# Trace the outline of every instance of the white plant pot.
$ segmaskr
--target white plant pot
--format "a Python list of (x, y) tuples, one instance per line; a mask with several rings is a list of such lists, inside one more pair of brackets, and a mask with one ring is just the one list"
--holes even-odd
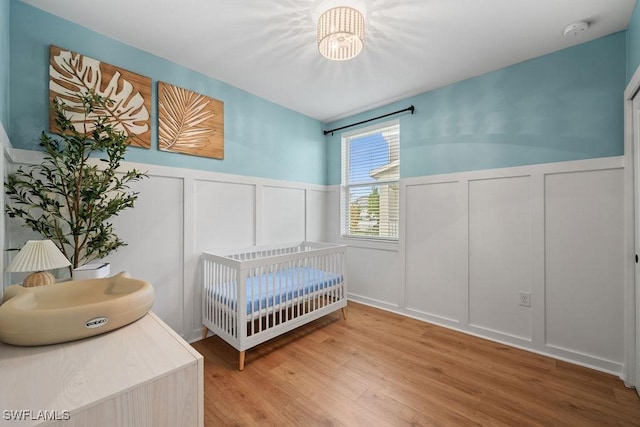
[(72, 276), (73, 280), (83, 280), (90, 279), (107, 277), (110, 273), (110, 263), (93, 263), (91, 264), (87, 264), (72, 270)]

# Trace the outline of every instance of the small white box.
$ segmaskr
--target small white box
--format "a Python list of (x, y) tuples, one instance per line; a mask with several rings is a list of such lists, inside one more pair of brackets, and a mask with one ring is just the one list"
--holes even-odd
[(73, 270), (72, 276), (74, 280), (83, 280), (90, 279), (107, 277), (110, 272), (110, 263), (94, 263), (92, 264), (86, 264)]

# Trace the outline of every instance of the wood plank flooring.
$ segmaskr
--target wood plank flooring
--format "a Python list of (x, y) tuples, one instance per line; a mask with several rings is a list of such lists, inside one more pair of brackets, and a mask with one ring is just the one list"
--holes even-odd
[(629, 389), (616, 377), (362, 305), (349, 302), (347, 321), (338, 312), (247, 351), (245, 371), (237, 371), (238, 352), (215, 336), (192, 345), (205, 357), (205, 425), (283, 425), (312, 426), (316, 425), (375, 426), (429, 425), (546, 426), (640, 426), (640, 400), (634, 390)]

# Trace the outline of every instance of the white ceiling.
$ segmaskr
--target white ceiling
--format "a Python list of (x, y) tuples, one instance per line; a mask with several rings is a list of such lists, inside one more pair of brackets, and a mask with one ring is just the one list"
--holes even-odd
[[(81, 0), (22, 0), (29, 4), (125, 43), (169, 60), (311, 117), (327, 122), (475, 76), (573, 45), (626, 29), (637, 0), (285, 0), (111, 0), (104, 2)], [(337, 5), (356, 6), (365, 16), (365, 46), (363, 52), (350, 62), (331, 62), (318, 53), (316, 43), (316, 21), (324, 10)], [(590, 22), (589, 30), (579, 38), (563, 36), (564, 27), (580, 19)]]

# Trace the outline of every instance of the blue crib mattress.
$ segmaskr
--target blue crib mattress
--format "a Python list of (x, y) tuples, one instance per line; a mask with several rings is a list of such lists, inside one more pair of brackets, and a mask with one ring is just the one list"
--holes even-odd
[[(247, 277), (246, 282), (246, 296), (247, 300), (246, 309), (247, 314), (263, 309), (321, 290), (334, 286), (342, 282), (342, 275), (308, 267), (294, 267), (263, 274), (263, 275)], [(235, 295), (227, 295), (216, 293), (216, 297), (222, 296), (221, 300), (235, 310), (236, 304)]]

